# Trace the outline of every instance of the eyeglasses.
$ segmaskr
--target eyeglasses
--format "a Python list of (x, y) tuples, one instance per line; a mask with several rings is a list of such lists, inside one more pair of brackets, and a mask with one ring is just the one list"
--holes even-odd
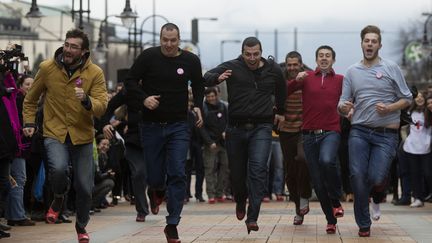
[(67, 42), (66, 41), (63, 45), (63, 48), (67, 49), (69, 48), (74, 51), (81, 50), (81, 47), (77, 45), (71, 44)]

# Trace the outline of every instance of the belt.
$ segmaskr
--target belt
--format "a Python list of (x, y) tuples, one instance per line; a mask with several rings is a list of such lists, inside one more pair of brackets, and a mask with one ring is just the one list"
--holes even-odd
[(151, 125), (157, 125), (164, 126), (176, 123), (177, 122), (161, 122), (163, 121), (159, 122), (145, 121), (141, 122), (144, 124)]
[(249, 130), (251, 130), (258, 126), (261, 123), (247, 122), (233, 122), (235, 123), (230, 123), (230, 125), (236, 128), (244, 129)]
[(302, 130), (302, 133), (305, 135), (313, 135), (311, 134), (317, 135), (324, 134), (330, 131), (328, 130), (318, 129), (316, 130)]
[(380, 127), (372, 127), (362, 126), (374, 132), (383, 133), (399, 133), (399, 129), (392, 128)]

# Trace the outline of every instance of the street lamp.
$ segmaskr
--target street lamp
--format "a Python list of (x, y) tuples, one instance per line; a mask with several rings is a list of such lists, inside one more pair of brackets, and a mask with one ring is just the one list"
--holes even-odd
[(429, 22), (432, 18), (432, 13), (424, 13), (421, 15), (426, 16), (427, 16), (427, 18), (424, 24), (423, 36), (422, 45), (422, 51), (424, 55), (424, 58), (428, 58), (431, 53), (432, 49), (431, 43), (430, 43), (428, 39), (427, 32)]
[(79, 29), (83, 30), (84, 29), (83, 24), (83, 13), (87, 13), (87, 23), (90, 23), (90, 0), (87, 1), (87, 10), (83, 10), (83, 5), (82, 1), (84, 0), (80, 0), (80, 3), (79, 10), (75, 10), (74, 3), (75, 5), (75, 0), (72, 0), (72, 8), (71, 12), (72, 16), (72, 21), (74, 21), (75, 15), (75, 13), (78, 13), (79, 15)]
[(220, 62), (222, 63), (224, 60), (224, 53), (223, 49), (224, 51), (223, 47), (225, 43), (239, 43), (242, 41), (238, 40), (221, 40), (220, 45), (220, 55), (221, 59)]
[(38, 7), (37, 4), (37, 0), (32, 0), (32, 2), (30, 10), (26, 15), (25, 17), (27, 18), (30, 24), (31, 29), (34, 30), (38, 27), (42, 19), (41, 18), (45, 16), (40, 12)]
[[(140, 30), (140, 47), (141, 52), (143, 48), (142, 45), (143, 42), (142, 37), (143, 39), (142, 34), (144, 33), (148, 33), (152, 34), (152, 40), (151, 46), (156, 46), (156, 40), (155, 40), (157, 35), (155, 27), (155, 18), (158, 17), (164, 20), (166, 24), (167, 23), (170, 21), (165, 17), (161, 15), (153, 14), (144, 19), (141, 23)], [(143, 31), (143, 27), (147, 20), (151, 19), (152, 17), (153, 21), (153, 29), (150, 33), (150, 31)]]
[(192, 27), (191, 36), (191, 42), (195, 45), (199, 42), (198, 33), (198, 20), (203, 20), (216, 21), (219, 19), (215, 17), (201, 17), (199, 18), (193, 18), (191, 22)]
[(131, 7), (130, 6), (130, 0), (126, 0), (125, 7), (122, 13), (118, 16), (117, 17), (121, 18), (123, 25), (128, 29), (130, 29), (135, 22), (135, 21), (138, 17), (137, 13), (132, 11)]

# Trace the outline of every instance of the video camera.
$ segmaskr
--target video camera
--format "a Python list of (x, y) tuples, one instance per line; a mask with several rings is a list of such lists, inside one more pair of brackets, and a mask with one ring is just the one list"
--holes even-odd
[(13, 44), (11, 49), (5, 50), (0, 50), (0, 61), (2, 61), (2, 63), (0, 66), (0, 72), (3, 73), (7, 71), (11, 71), (12, 73), (17, 74), (18, 72), (18, 67), (20, 62), (23, 61), (28, 61), (28, 59), (22, 51), (22, 46), (17, 44)]

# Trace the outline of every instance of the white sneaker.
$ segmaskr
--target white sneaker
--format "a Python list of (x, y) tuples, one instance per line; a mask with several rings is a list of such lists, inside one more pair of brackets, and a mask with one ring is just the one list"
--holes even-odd
[(380, 209), (380, 205), (379, 203), (377, 204), (372, 201), (371, 204), (372, 214), (372, 218), (373, 220), (378, 221), (380, 219), (381, 213)]
[(415, 199), (414, 202), (413, 201), (410, 205), (410, 207), (423, 207), (424, 205), (424, 204), (421, 200), (417, 199)]

